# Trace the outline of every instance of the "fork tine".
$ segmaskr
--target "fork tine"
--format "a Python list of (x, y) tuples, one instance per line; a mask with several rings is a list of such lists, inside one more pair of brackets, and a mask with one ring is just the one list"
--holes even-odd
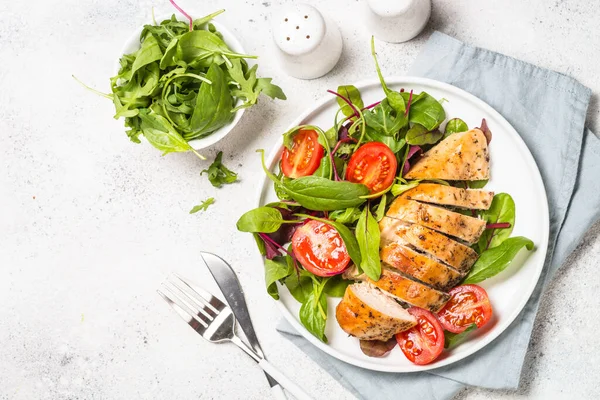
[(163, 289), (171, 295), (169, 296), (159, 291), (159, 293), (167, 302), (173, 306), (174, 303), (183, 313), (182, 315), (175, 307), (173, 307), (186, 321), (191, 326), (198, 331), (197, 326), (193, 324), (194, 321), (202, 325), (201, 331), (199, 331), (202, 334), (206, 328), (210, 325), (212, 319), (201, 310), (197, 311), (178, 295), (165, 283), (163, 285)]
[[(191, 284), (177, 274), (173, 273), (174, 276), (184, 285), (188, 287), (191, 291), (191, 295), (197, 300), (208, 306), (216, 315), (225, 307), (225, 304), (219, 299), (201, 288)], [(189, 290), (185, 290), (179, 285), (177, 285), (179, 289), (187, 294), (190, 292)]]
[(187, 289), (178, 283), (173, 281), (167, 281), (170, 287), (172, 293), (173, 293), (191, 309), (194, 310), (198, 310), (209, 319), (209, 323), (214, 320), (218, 313), (219, 312), (215, 313), (212, 308), (205, 302), (200, 301), (197, 297), (193, 295), (189, 289)]

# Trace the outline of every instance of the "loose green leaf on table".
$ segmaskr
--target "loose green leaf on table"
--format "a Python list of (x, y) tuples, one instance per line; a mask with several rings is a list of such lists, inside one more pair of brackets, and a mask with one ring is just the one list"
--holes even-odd
[(477, 244), (478, 251), (480, 254), (489, 248), (495, 247), (502, 243), (505, 239), (509, 237), (512, 232), (515, 222), (515, 218), (516, 210), (514, 201), (510, 195), (506, 193), (497, 193), (494, 197), (491, 205), (489, 209), (480, 212), (481, 218), (485, 220), (487, 224), (506, 223), (510, 224), (509, 228), (496, 229), (490, 228), (486, 229), (481, 236)]
[(467, 284), (478, 283), (484, 280), (492, 277), (503, 271), (509, 265), (520, 250), (524, 247), (528, 250), (532, 250), (535, 244), (530, 239), (520, 236), (515, 237), (511, 237), (505, 240), (498, 246), (487, 250), (482, 253), (463, 282), (463, 284)]
[(199, 205), (194, 206), (190, 211), (189, 214), (193, 214), (198, 212), (201, 211), (206, 211), (210, 205), (214, 204), (215, 203), (215, 199), (211, 197), (205, 200)]
[(454, 333), (447, 331), (444, 332), (445, 341), (444, 348), (447, 349), (454, 347), (465, 341), (469, 335), (469, 333), (478, 328), (476, 324), (472, 324), (466, 328), (463, 332), (459, 333)]
[(381, 266), (379, 254), (380, 234), (379, 226), (376, 220), (372, 215), (368, 207), (365, 207), (357, 224), (355, 232), (361, 255), (361, 262), (357, 266), (370, 278), (375, 281), (379, 280), (381, 272)]
[(225, 166), (222, 162), (223, 151), (219, 151), (214, 161), (209, 167), (209, 168), (202, 171), (201, 174), (202, 175), (207, 172), (209, 180), (213, 186), (219, 188), (226, 184), (230, 184), (236, 182), (238, 174), (232, 171)]
[(265, 282), (268, 294), (276, 300), (280, 299), (279, 298), (279, 294), (276, 282), (285, 278), (293, 274), (294, 270), (288, 266), (285, 257), (279, 256), (270, 260), (265, 258)]

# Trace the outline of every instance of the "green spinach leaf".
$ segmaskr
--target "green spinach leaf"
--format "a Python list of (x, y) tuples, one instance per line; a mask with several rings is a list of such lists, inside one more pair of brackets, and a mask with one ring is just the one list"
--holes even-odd
[(343, 279), (341, 275), (337, 275), (329, 278), (325, 278), (326, 282), (323, 291), (323, 293), (331, 297), (343, 297), (344, 294), (348, 285), (353, 282), (348, 280)]
[(265, 282), (268, 294), (276, 300), (280, 299), (276, 282), (285, 278), (293, 274), (293, 266), (291, 270), (286, 262), (285, 257), (278, 256), (270, 260), (265, 258)]
[(315, 285), (311, 293), (301, 307), (299, 313), (300, 320), (306, 329), (322, 341), (326, 343), (328, 338), (325, 335), (325, 330), (327, 314), (327, 298), (321, 294), (322, 287)]
[(503, 271), (512, 261), (518, 252), (525, 246), (528, 250), (533, 250), (534, 244), (531, 240), (521, 236), (507, 238), (498, 246), (487, 250), (483, 252), (463, 282), (465, 284), (477, 283), (494, 276)]
[(345, 181), (333, 181), (325, 178), (314, 176), (306, 176), (295, 179), (284, 179), (281, 188), (294, 200), (307, 209), (319, 211), (330, 211), (358, 206), (365, 202), (365, 199), (360, 197), (370, 194), (368, 188), (362, 184), (358, 184)]
[(280, 211), (275, 208), (267, 207), (259, 207), (243, 214), (237, 222), (236, 226), (238, 230), (242, 232), (263, 233), (271, 233), (277, 231), (283, 222), (282, 215)]
[(434, 144), (438, 142), (443, 137), (443, 133), (436, 129), (430, 131), (422, 125), (415, 123), (408, 131), (405, 138), (407, 143), (411, 145), (419, 145)]
[(459, 333), (454, 333), (447, 331), (444, 332), (445, 341), (444, 348), (447, 349), (454, 347), (465, 341), (469, 334), (469, 333), (478, 328), (476, 324), (472, 324), (466, 328), (463, 332)]
[(377, 222), (370, 212), (369, 207), (365, 207), (357, 224), (356, 229), (356, 236), (360, 250), (362, 261), (357, 265), (371, 280), (378, 281), (381, 273), (381, 267), (379, 254), (380, 234), (379, 227)]
[(420, 181), (418, 180), (412, 180), (414, 181), (409, 181), (405, 184), (396, 184), (392, 185), (391, 192), (394, 197), (398, 196), (403, 193), (419, 185)]
[(462, 119), (458, 118), (454, 118), (454, 119), (449, 120), (446, 125), (445, 130), (444, 137), (447, 137), (454, 133), (464, 132), (469, 130), (468, 126)]
[(387, 195), (383, 195), (379, 203), (375, 213), (375, 218), (377, 222), (381, 221), (385, 215), (386, 206), (387, 202)]
[[(426, 92), (422, 92), (416, 98), (413, 98), (409, 112), (409, 121), (413, 123), (423, 125), (428, 131), (432, 131), (438, 127), (445, 119), (446, 115), (443, 106), (433, 97)], [(405, 92), (401, 94), (408, 99), (409, 94)]]
[(311, 274), (304, 270), (301, 270), (299, 275), (293, 273), (286, 278), (284, 282), (290, 292), (295, 299), (300, 303), (305, 303), (311, 294), (313, 290), (313, 281), (311, 277)]
[(516, 209), (514, 201), (510, 195), (506, 193), (499, 193), (494, 196), (490, 209), (480, 212), (480, 216), (489, 224), (502, 223), (510, 223), (510, 228), (497, 229), (489, 228), (484, 231), (477, 244), (480, 254), (489, 248), (495, 247), (499, 245), (511, 235), (514, 226)]
[(151, 113), (140, 113), (139, 117), (141, 121), (140, 128), (146, 138), (154, 147), (163, 152), (163, 155), (173, 152), (184, 152), (192, 150), (191, 146), (187, 143), (173, 127), (167, 119), (155, 113), (149, 112)]
[(361, 212), (360, 208), (355, 207), (351, 207), (346, 209), (333, 211), (329, 214), (329, 218), (343, 224), (352, 224), (356, 222), (360, 218)]
[(222, 156), (223, 154), (221, 150), (217, 155), (213, 163), (209, 167), (209, 168), (202, 171), (201, 175), (207, 172), (209, 180), (214, 187), (220, 188), (225, 184), (229, 184), (233, 183), (237, 181), (237, 174), (226, 167), (222, 162)]
[(467, 183), (468, 187), (472, 189), (479, 189), (484, 188), (487, 184), (489, 180), (485, 179), (487, 180), (483, 180), (467, 181)]

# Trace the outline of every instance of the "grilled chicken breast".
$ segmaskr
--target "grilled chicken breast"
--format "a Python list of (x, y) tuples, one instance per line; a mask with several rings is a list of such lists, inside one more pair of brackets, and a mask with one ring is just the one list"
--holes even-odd
[(489, 191), (476, 189), (465, 189), (444, 185), (428, 183), (423, 183), (401, 195), (405, 199), (441, 205), (451, 206), (468, 209), (488, 210), (491, 205), (494, 193)]
[(388, 340), (395, 334), (410, 328), (416, 324), (416, 319), (394, 300), (383, 292), (367, 283), (356, 283), (347, 287), (343, 298), (336, 308), (336, 318), (340, 326), (345, 332), (362, 340)]
[(397, 243), (391, 243), (381, 249), (380, 254), (381, 260), (398, 270), (410, 276), (435, 288), (442, 290), (448, 290), (455, 286), (460, 282), (464, 275), (453, 269), (423, 254), (421, 254), (407, 247)]
[(451, 239), (444, 235), (433, 230), (419, 225), (407, 223), (393, 218), (384, 217), (379, 223), (381, 234), (381, 246), (383, 247), (391, 243), (398, 243), (405, 244), (421, 252), (426, 253), (448, 265), (461, 273), (467, 273), (478, 258), (477, 253), (471, 248)]
[(449, 295), (441, 291), (434, 289), (423, 284), (410, 279), (408, 276), (399, 271), (383, 267), (380, 279), (376, 282), (367, 278), (368, 282), (407, 304), (427, 309), (433, 312), (438, 312), (449, 299)]
[(437, 207), (398, 197), (391, 205), (386, 216), (421, 225), (458, 238), (470, 244), (477, 241), (485, 229), (486, 221), (447, 210), (443, 208)]
[(489, 157), (487, 141), (483, 132), (477, 128), (466, 132), (454, 133), (429, 150), (418, 160), (404, 177), (408, 179), (433, 179), (456, 180), (480, 180), (489, 179)]

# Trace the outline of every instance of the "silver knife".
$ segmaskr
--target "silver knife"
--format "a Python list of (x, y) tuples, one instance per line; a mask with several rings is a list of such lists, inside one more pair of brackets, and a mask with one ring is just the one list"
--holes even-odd
[[(220, 257), (214, 254), (206, 252), (201, 252), (201, 257), (212, 275), (232, 310), (240, 326), (248, 340), (250, 345), (259, 356), (264, 357), (260, 344), (254, 330), (245, 300), (243, 290), (234, 271), (228, 263)], [(272, 377), (265, 373), (274, 397), (279, 400), (288, 400), (282, 388)]]

